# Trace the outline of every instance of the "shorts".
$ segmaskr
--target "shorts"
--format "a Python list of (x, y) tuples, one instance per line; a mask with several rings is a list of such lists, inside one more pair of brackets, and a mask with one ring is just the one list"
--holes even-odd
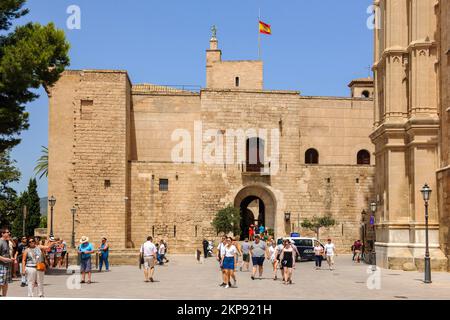
[(87, 258), (89, 259), (81, 259), (80, 262), (80, 272), (91, 272), (91, 258)]
[(248, 254), (243, 254), (243, 261), (248, 263), (250, 260), (250, 255)]
[(154, 268), (155, 262), (155, 260), (153, 256), (146, 256), (148, 257), (144, 257), (144, 267), (145, 269), (149, 269)]
[(6, 285), (12, 282), (11, 271), (11, 269), (9, 265), (6, 265), (0, 264), (0, 286)]
[(252, 257), (252, 262), (254, 266), (258, 265), (259, 266), (263, 266), (265, 258), (266, 257)]
[(223, 261), (223, 262), (222, 266), (224, 270), (234, 270), (235, 268), (234, 261), (234, 257), (225, 257)]
[(62, 253), (56, 253), (56, 258), (60, 258), (62, 255)]
[(328, 264), (333, 265), (334, 263), (334, 256), (327, 255), (326, 257), (326, 261), (327, 259)]
[(53, 260), (55, 257), (55, 253), (50, 253), (48, 254), (49, 258), (49, 259)]

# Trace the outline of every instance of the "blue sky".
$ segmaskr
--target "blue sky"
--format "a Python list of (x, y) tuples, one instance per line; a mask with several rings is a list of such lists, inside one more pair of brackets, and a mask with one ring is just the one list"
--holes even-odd
[[(258, 35), (257, 23), (259, 7), (262, 14), (262, 20), (272, 25), (273, 36), (262, 37), (262, 56), (265, 64), (264, 77), (266, 89), (300, 90), (303, 95), (348, 96), (350, 79), (369, 76), (368, 66), (372, 63), (373, 35), (366, 25), (368, 17), (367, 9), (373, 0), (347, 0), (343, 1), (327, 0), (316, 1), (308, 0), (226, 0), (170, 0), (164, 1), (144, 0), (113, 1), (109, 0), (29, 0), (26, 5), (32, 12), (16, 22), (21, 23), (32, 21), (44, 24), (52, 22), (65, 31), (68, 40), (71, 44), (71, 69), (123, 69), (128, 71), (133, 83), (146, 82), (173, 85), (205, 85), (205, 53), (211, 33), (210, 28), (213, 24), (217, 25), (219, 45), (223, 52), (223, 59), (257, 59)], [(33, 170), (42, 145), (48, 145), (48, 100), (44, 90), (39, 90), (41, 97), (27, 106), (30, 116), (30, 129), (22, 133), (22, 143), (13, 150), (12, 155), (22, 173), (22, 181), (15, 186), (19, 192), (25, 189), (29, 178), (34, 175)], [(65, 12), (70, 5), (78, 5), (81, 10), (81, 30), (68, 30), (65, 23), (70, 15)], [(40, 197), (47, 194), (47, 181), (43, 179), (38, 181)]]

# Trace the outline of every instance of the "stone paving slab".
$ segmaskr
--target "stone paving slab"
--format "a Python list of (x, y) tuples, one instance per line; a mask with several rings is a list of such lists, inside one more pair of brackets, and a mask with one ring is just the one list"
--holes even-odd
[[(365, 264), (354, 264), (349, 255), (339, 255), (336, 260), (336, 270), (331, 272), (327, 269), (315, 270), (313, 261), (297, 263), (293, 278), (294, 285), (283, 285), (280, 280), (274, 281), (269, 263), (265, 262), (265, 271), (262, 280), (251, 280), (249, 272), (238, 272), (237, 288), (224, 289), (219, 286), (221, 279), (217, 261), (213, 258), (207, 259), (204, 264), (197, 263), (193, 256), (169, 256), (170, 262), (164, 266), (156, 266), (155, 283), (145, 283), (142, 270), (135, 266), (113, 266), (111, 272), (93, 274), (93, 284), (82, 284), (80, 289), (68, 289), (66, 282), (70, 279), (68, 275), (49, 275), (45, 277), (45, 293), (47, 298), (110, 298), (133, 299), (215, 299), (219, 300), (240, 299), (261, 299), (268, 300), (291, 299), (369, 299), (373, 300), (384, 299), (404, 300), (411, 299), (450, 299), (450, 273), (436, 272), (432, 273), (433, 283), (429, 285), (423, 283), (423, 273), (380, 269), (380, 289), (369, 289), (367, 284), (371, 268)], [(24, 297), (28, 294), (26, 288), (21, 288), (19, 280), (10, 285), (9, 297)], [(378, 282), (369, 281), (373, 288)]]

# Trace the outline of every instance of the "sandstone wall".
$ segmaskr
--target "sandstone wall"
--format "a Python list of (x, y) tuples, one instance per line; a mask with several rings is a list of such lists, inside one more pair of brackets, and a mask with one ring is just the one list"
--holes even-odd
[[(238, 89), (263, 89), (263, 65), (262, 61), (220, 61), (212, 63), (207, 70), (207, 88), (229, 89), (233, 88)], [(236, 86), (236, 77), (239, 77), (239, 87)]]
[(85, 234), (98, 243), (103, 235), (109, 238), (112, 247), (125, 247), (127, 238), (126, 199), (128, 186), (127, 135), (128, 114), (131, 106), (129, 97), (130, 85), (126, 72), (98, 71), (72, 71), (66, 73), (53, 89), (50, 101), (50, 121), (49, 162), (49, 194), (53, 194), (57, 200), (54, 219), (55, 236), (70, 239), (72, 226), (70, 208), (77, 204), (76, 240)]
[[(362, 149), (373, 150), (368, 138), (372, 116), (372, 101), (367, 99), (354, 99), (299, 96), (298, 92), (285, 91), (235, 90), (204, 89), (199, 95), (185, 92), (160, 93), (142, 90), (134, 93), (125, 73), (119, 72), (69, 72), (57, 83), (51, 99), (51, 147), (60, 144), (67, 149), (50, 158), (50, 192), (62, 201), (57, 203), (58, 211), (55, 216), (55, 234), (68, 239), (71, 231), (70, 207), (78, 202), (77, 223), (77, 239), (83, 234), (95, 241), (104, 236), (110, 239), (113, 248), (138, 248), (148, 235), (167, 239), (172, 252), (190, 252), (199, 245), (204, 237), (211, 239), (217, 236), (210, 224), (216, 212), (228, 204), (240, 205), (236, 201), (242, 195), (255, 195), (264, 199), (268, 224), (280, 237), (298, 229), (302, 219), (329, 214), (337, 220), (337, 225), (329, 230), (322, 230), (321, 238), (332, 237), (341, 251), (348, 251), (353, 241), (360, 236), (361, 211), (368, 210), (368, 204), (373, 197), (373, 166), (356, 166), (356, 153)], [(230, 163), (207, 164), (192, 151), (192, 161), (177, 164), (172, 162), (171, 151), (179, 141), (172, 141), (172, 132), (177, 129), (182, 129), (189, 133), (193, 148), (195, 137), (193, 125), (200, 122), (203, 134), (208, 130), (225, 135), (229, 129), (268, 129), (269, 133), (266, 140), (267, 156), (272, 158), (270, 175), (262, 176), (258, 173), (246, 172), (245, 166), (236, 159)], [(305, 165), (304, 152), (309, 147), (315, 147), (320, 153), (319, 165)], [(280, 130), (280, 149), (275, 153), (270, 129)], [(159, 190), (160, 179), (168, 179), (168, 191)], [(284, 221), (285, 211), (291, 212), (291, 221)], [(203, 151), (209, 147), (205, 139), (202, 144)], [(300, 230), (302, 234), (313, 235), (310, 231)], [(272, 162), (279, 156), (278, 167)]]
[(440, 140), (441, 158), (441, 169), (438, 173), (438, 185), (440, 221), (441, 227), (440, 242), (445, 253), (450, 257), (450, 1), (440, 1), (440, 82), (441, 104), (440, 108), (441, 124)]

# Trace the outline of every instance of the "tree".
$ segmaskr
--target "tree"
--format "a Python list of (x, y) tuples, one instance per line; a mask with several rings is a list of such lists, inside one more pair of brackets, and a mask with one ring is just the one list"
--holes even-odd
[(337, 223), (336, 222), (331, 216), (327, 215), (326, 216), (320, 217), (314, 216), (311, 220), (307, 219), (303, 220), (301, 224), (302, 227), (313, 231), (316, 232), (316, 236), (319, 241), (320, 232), (320, 228), (325, 227), (329, 227), (333, 226)]
[[(14, 162), (10, 158), (9, 152), (5, 151), (6, 152), (0, 152), (0, 226), (9, 226), (14, 219), (14, 214), (16, 202), (17, 195), (15, 190), (9, 186), (11, 185), (9, 184), (19, 181), (20, 177), (20, 171), (15, 167)], [(0, 24), (2, 23), (1, 16), (0, 17)]]
[(47, 228), (47, 216), (41, 216), (40, 221), (39, 228)]
[(13, 32), (5, 33), (11, 28), (13, 19), (19, 18), (27, 14), (28, 10), (22, 8), (26, 0), (2, 0), (0, 4), (0, 106), (0, 152), (17, 145), (21, 140), (16, 136), (29, 127), (28, 114), (25, 110), (25, 105), (39, 97), (32, 89), (37, 89), (42, 85), (46, 90), (56, 82), (60, 75), (69, 64), (69, 59), (68, 55), (69, 45), (62, 30), (56, 29), (53, 23), (43, 26), (37, 23), (30, 23), (17, 27)]
[(42, 146), (41, 152), (42, 154), (39, 159), (38, 158), (37, 164), (34, 170), (37, 176), (38, 175), (40, 174), (39, 179), (40, 179), (45, 175), (47, 178), (48, 174), (48, 148), (44, 146)]
[(26, 207), (25, 232), (25, 236), (29, 236), (34, 235), (34, 229), (39, 227), (41, 222), (40, 205), (40, 199), (37, 192), (37, 184), (36, 179), (30, 179), (28, 186), (27, 191), (23, 192), (17, 200), (15, 218), (12, 228), (12, 233), (16, 236), (23, 235), (23, 211), (25, 205)]
[(212, 222), (212, 225), (218, 234), (220, 233), (227, 234), (231, 232), (234, 234), (240, 234), (240, 210), (236, 208), (230, 204), (225, 208), (219, 210), (216, 215)]

